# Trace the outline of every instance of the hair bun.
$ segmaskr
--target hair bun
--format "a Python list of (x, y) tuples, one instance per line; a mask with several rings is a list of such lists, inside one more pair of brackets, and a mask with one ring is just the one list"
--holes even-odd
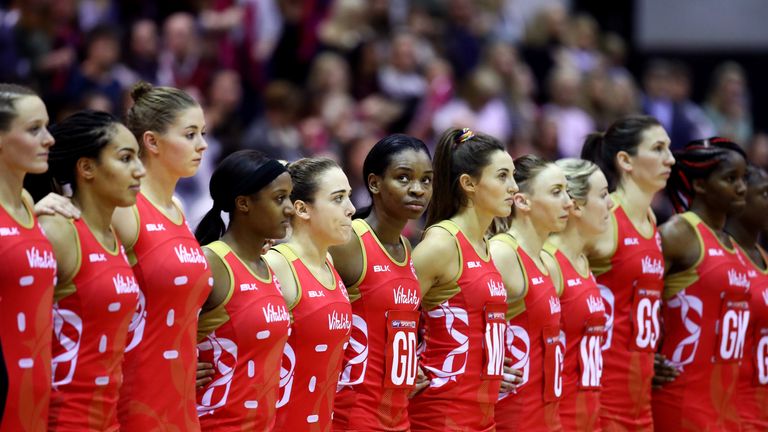
[(132, 89), (130, 94), (134, 102), (138, 101), (147, 94), (154, 89), (153, 85), (145, 81), (140, 81), (134, 85)]

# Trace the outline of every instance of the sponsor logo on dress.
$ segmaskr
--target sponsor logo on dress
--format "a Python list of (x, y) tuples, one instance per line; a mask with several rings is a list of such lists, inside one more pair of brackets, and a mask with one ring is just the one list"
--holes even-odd
[(266, 304), (268, 305), (262, 307), (263, 314), (267, 323), (280, 322), (286, 322), (290, 321), (290, 317), (284, 305), (278, 305), (276, 306), (270, 303)]
[(149, 232), (154, 232), (165, 231), (165, 229), (164, 224), (160, 223), (158, 224), (146, 224), (146, 230)]
[(481, 268), (482, 266), (481, 262), (479, 261), (468, 261), (467, 264), (467, 268), (470, 269), (477, 268)]
[(56, 269), (56, 261), (54, 256), (52, 252), (48, 251), (43, 251), (41, 254), (41, 251), (35, 247), (33, 247), (25, 252), (28, 260), (29, 267), (32, 269), (38, 268), (39, 269)]
[(183, 245), (179, 245), (174, 247), (174, 251), (179, 261), (184, 264), (203, 264), (206, 269), (207, 267), (207, 261), (204, 256), (198, 248), (189, 249)]
[(627, 246), (634, 246), (639, 245), (639, 239), (634, 237), (628, 237), (624, 239), (624, 245)]
[(416, 327), (416, 322), (411, 320), (393, 320), (392, 323), (392, 327), (395, 328), (408, 328), (415, 329)]
[(749, 278), (751, 279), (757, 277), (757, 272), (754, 270), (749, 270), (748, 273)]
[(728, 276), (729, 284), (733, 286), (745, 288), (749, 288), (750, 284), (747, 275), (743, 273), (738, 272), (734, 269), (730, 269), (728, 272)]
[(504, 312), (487, 312), (487, 321), (500, 321), (498, 320), (504, 321), (506, 317)]
[(325, 297), (325, 292), (323, 291), (319, 291), (309, 290), (307, 291), (309, 298), (312, 298)]
[(257, 291), (259, 286), (255, 283), (242, 283), (241, 282), (240, 287), (241, 292), (244, 291)]
[(390, 272), (390, 266), (388, 265), (374, 265), (373, 267), (374, 273), (385, 272)]
[(551, 314), (560, 313), (561, 311), (561, 306), (558, 298), (556, 297), (550, 297), (549, 300), (550, 312)]
[(569, 287), (573, 287), (582, 285), (582, 283), (581, 279), (577, 278), (578, 279), (568, 279), (567, 282), (567, 286)]
[(487, 281), (487, 285), (490, 295), (493, 297), (506, 297), (506, 291), (504, 286), (502, 282), (497, 281), (493, 280)]
[(116, 290), (117, 294), (132, 294), (130, 293), (139, 294), (139, 288), (134, 276), (125, 277), (121, 275), (117, 275), (112, 278), (114, 286)]
[(708, 255), (711, 256), (724, 256), (724, 252), (722, 249), (718, 248), (709, 248), (708, 251)]
[(531, 279), (532, 284), (535, 285), (539, 285), (543, 283), (544, 283), (544, 278), (540, 276), (539, 277), (535, 277)]
[(660, 259), (653, 259), (646, 255), (641, 261), (643, 274), (656, 274), (663, 277), (664, 271), (664, 266)]
[(16, 227), (0, 227), (0, 236), (4, 237), (9, 236), (19, 236), (20, 234), (20, 230)]
[(105, 254), (101, 253), (90, 253), (89, 256), (89, 262), (93, 263), (96, 262), (106, 262), (107, 260)]
[(415, 305), (419, 304), (419, 297), (415, 290), (405, 290), (402, 286), (398, 286), (393, 292), (394, 302), (397, 305), (404, 304)]
[(591, 314), (598, 312), (605, 312), (605, 306), (601, 297), (598, 297), (591, 295), (586, 299), (587, 306)]
[(352, 323), (348, 314), (340, 314), (334, 310), (328, 317), (328, 322), (329, 330), (339, 330), (350, 331)]

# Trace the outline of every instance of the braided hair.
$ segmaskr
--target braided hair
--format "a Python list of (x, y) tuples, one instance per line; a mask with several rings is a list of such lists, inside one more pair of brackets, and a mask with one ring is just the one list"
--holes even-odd
[(676, 162), (673, 166), (671, 174), (666, 187), (666, 191), (677, 212), (683, 212), (688, 210), (694, 197), (694, 191), (693, 184), (695, 179), (706, 179), (714, 172), (727, 157), (730, 152), (736, 152), (746, 160), (746, 154), (741, 147), (727, 138), (717, 137), (691, 141), (680, 151), (674, 153)]
[(25, 181), (25, 185), (33, 196), (35, 202), (51, 192), (61, 193), (63, 185), (69, 185), (73, 193), (76, 188), (76, 163), (81, 158), (89, 158), (98, 159), (102, 151), (112, 140), (117, 132), (118, 120), (111, 114), (104, 112), (89, 110), (85, 110), (73, 114), (51, 127), (51, 133), (57, 143), (49, 151), (49, 169), (47, 173), (38, 175), (28, 175), (29, 181)]

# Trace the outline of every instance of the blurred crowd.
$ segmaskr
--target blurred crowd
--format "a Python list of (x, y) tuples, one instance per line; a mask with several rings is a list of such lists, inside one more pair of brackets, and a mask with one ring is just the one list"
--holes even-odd
[(532, 152), (552, 159), (579, 155), (584, 136), (630, 113), (645, 112), (658, 118), (668, 131), (675, 149), (693, 139), (717, 135), (729, 137), (747, 148), (752, 162), (768, 168), (768, 135), (753, 131), (749, 84), (742, 66), (728, 61), (707, 72), (710, 85), (704, 100), (691, 100), (692, 74), (685, 63), (670, 59), (654, 59), (637, 71), (627, 69), (628, 44), (619, 35), (603, 31), (591, 16), (574, 12), (561, 0), (27, 0), (3, 2), (0, 11), (0, 80), (25, 83), (40, 91), (54, 120), (84, 107), (123, 114), (131, 86), (139, 80), (182, 88), (200, 100), (206, 113), (209, 147), (203, 171), (179, 187), (192, 220), (209, 204), (202, 201), (212, 167), (225, 155), (242, 148), (254, 148), (287, 160), (318, 154), (330, 155), (341, 161), (353, 185), (356, 205), (365, 205), (368, 198), (360, 177), (362, 161), (372, 145), (386, 134), (402, 132), (417, 136), (429, 144), (448, 127), (468, 127), (496, 136), (507, 144), (513, 156)]

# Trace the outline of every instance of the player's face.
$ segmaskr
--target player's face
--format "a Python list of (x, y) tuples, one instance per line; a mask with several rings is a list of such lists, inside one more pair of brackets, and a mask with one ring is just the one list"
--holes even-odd
[(494, 151), (490, 158), (490, 163), (484, 167), (479, 178), (473, 198), (474, 205), (479, 209), (489, 213), (494, 217), (506, 217), (510, 215), (514, 201), (514, 194), (519, 190), (513, 176), (515, 168), (512, 157), (505, 151)]
[(550, 164), (531, 180), (530, 193), (524, 193), (530, 206), (530, 218), (537, 224), (550, 233), (562, 231), (566, 226), (573, 203), (567, 192), (567, 181), (562, 169), (554, 164)]
[(344, 244), (350, 239), (352, 231), (351, 222), (355, 209), (350, 199), (351, 189), (347, 177), (339, 167), (333, 167), (320, 174), (318, 180), (318, 188), (311, 203), (307, 203), (310, 225), (314, 239), (325, 242), (329, 246)]
[(613, 202), (609, 194), (607, 181), (602, 171), (598, 170), (588, 178), (589, 187), (589, 191), (586, 199), (586, 203), (581, 206), (581, 220), (584, 228), (582, 234), (587, 235), (597, 235), (603, 233), (607, 229), (610, 218), (610, 211), (613, 206)]
[(48, 155), (50, 147), (54, 144), (54, 140), (47, 128), (49, 119), (45, 105), (38, 96), (24, 96), (15, 101), (14, 106), (17, 115), (11, 122), (7, 131), (0, 131), (0, 160), (6, 169), (23, 174), (29, 173), (38, 174), (46, 172), (48, 168)]
[(629, 157), (632, 169), (628, 174), (640, 187), (649, 192), (654, 193), (664, 188), (671, 172), (671, 167), (675, 164), (675, 160), (670, 150), (670, 138), (662, 126), (651, 126), (642, 133), (642, 141), (638, 146), (635, 155)]
[(738, 213), (744, 209), (746, 202), (745, 200), (747, 191), (744, 179), (746, 174), (746, 161), (741, 155), (734, 151), (729, 151), (717, 167), (704, 182), (704, 186), (706, 190), (706, 194), (705, 198), (709, 206), (723, 210), (730, 214)]
[(137, 195), (140, 189), (141, 180), (146, 174), (143, 164), (138, 156), (139, 148), (138, 144), (132, 133), (123, 125), (114, 123), (116, 131), (110, 143), (103, 148), (94, 167), (92, 182), (94, 191), (104, 200), (110, 202), (117, 207), (125, 207), (135, 204)]
[(382, 207), (379, 211), (389, 214), (401, 220), (418, 219), (425, 211), (432, 195), (433, 168), (429, 157), (426, 152), (407, 149), (391, 156), (390, 163), (382, 177), (376, 176), (376, 187), (373, 193)]
[(173, 175), (180, 178), (193, 176), (197, 171), (201, 163), (203, 154), (208, 147), (205, 137), (206, 131), (206, 125), (204, 115), (200, 106), (195, 106), (179, 112), (173, 124), (162, 134), (158, 136), (159, 154), (163, 162), (163, 166)]
[(249, 205), (249, 218), (254, 231), (257, 236), (266, 239), (281, 239), (286, 236), (294, 210), (290, 197), (292, 189), (292, 182), (289, 172), (284, 172), (257, 193), (246, 198)]
[(758, 230), (762, 232), (768, 229), (768, 219), (765, 214), (768, 214), (768, 177), (763, 170), (752, 175), (755, 177), (749, 183), (747, 188), (745, 209), (738, 217), (741, 222), (741, 224), (749, 228)]

